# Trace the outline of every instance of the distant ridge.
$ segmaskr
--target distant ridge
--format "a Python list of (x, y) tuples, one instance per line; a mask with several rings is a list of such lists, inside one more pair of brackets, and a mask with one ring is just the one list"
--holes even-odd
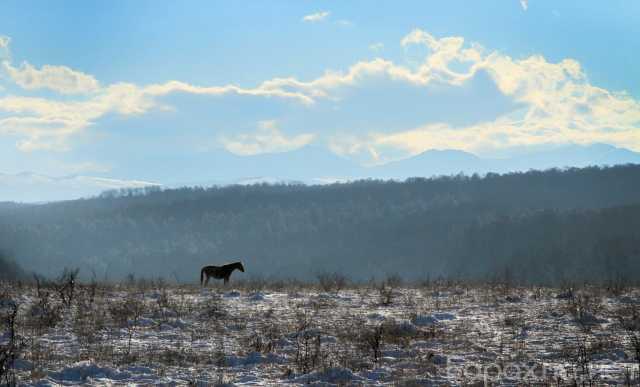
[(124, 180), (102, 177), (78, 175), (55, 177), (26, 171), (16, 174), (6, 174), (0, 173), (0, 201), (39, 202), (66, 200), (94, 196), (105, 190), (125, 188), (139, 188), (149, 186), (156, 186), (160, 184), (136, 180)]
[[(362, 180), (345, 184), (319, 185), (239, 185), (206, 188), (150, 189), (104, 195), (92, 199), (0, 208), (0, 245), (26, 270), (37, 270), (43, 275), (58, 276), (62, 267), (79, 267), (85, 279), (95, 272), (98, 278), (121, 279), (131, 274), (148, 278), (162, 277), (196, 281), (198, 270), (208, 262), (241, 257), (251, 272), (264, 276), (312, 278), (319, 272), (342, 270), (363, 280), (395, 273), (410, 278), (461, 275), (489, 279), (509, 267), (520, 278), (540, 283), (559, 283), (568, 279), (605, 281), (623, 274), (635, 279), (640, 278), (640, 262), (638, 248), (640, 241), (640, 165), (559, 169), (488, 175), (481, 177), (460, 176), (398, 181)], [(617, 267), (625, 269), (621, 274), (611, 270)]]
[(640, 164), (640, 153), (606, 144), (597, 143), (590, 145), (568, 144), (541, 149), (521, 148), (516, 154), (500, 158), (483, 158), (465, 151), (447, 149), (426, 151), (411, 157), (376, 166), (364, 167), (333, 153), (329, 149), (312, 144), (290, 152), (244, 156), (240, 156), (224, 151), (209, 154), (198, 154), (187, 160), (167, 160), (167, 177), (176, 174), (182, 178), (172, 180), (162, 176), (146, 176), (124, 179), (78, 175), (55, 177), (29, 172), (14, 174), (0, 174), (0, 201), (42, 202), (72, 199), (95, 196), (106, 190), (160, 185), (166, 187), (201, 186), (266, 183), (309, 184), (323, 184), (368, 178), (403, 180), (410, 177), (424, 177), (495, 172), (499, 173), (556, 168), (635, 164)]
[(404, 179), (410, 177), (425, 177), (441, 175), (454, 175), (460, 173), (470, 173), (483, 172), (486, 168), (486, 161), (473, 154), (467, 152), (456, 150), (429, 150), (414, 156), (398, 161), (394, 161), (380, 166), (371, 168), (371, 175), (383, 178)]

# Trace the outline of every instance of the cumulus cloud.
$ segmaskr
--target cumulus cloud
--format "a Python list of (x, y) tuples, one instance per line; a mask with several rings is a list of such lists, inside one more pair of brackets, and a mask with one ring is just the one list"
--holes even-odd
[(287, 137), (278, 127), (276, 121), (272, 120), (259, 122), (257, 131), (250, 133), (244, 133), (229, 137), (224, 136), (220, 138), (220, 142), (228, 151), (237, 155), (246, 156), (267, 153), (280, 153), (298, 149), (312, 142), (316, 138), (314, 134), (307, 133)]
[[(520, 107), (520, 111), (465, 126), (453, 126), (447, 122), (424, 124), (408, 130), (389, 128), (383, 133), (347, 133), (329, 140), (330, 146), (335, 152), (348, 155), (365, 154), (372, 160), (382, 162), (399, 154), (408, 155), (435, 148), (451, 148), (475, 151), (522, 145), (575, 142), (579, 143), (602, 142), (640, 150), (640, 101), (626, 93), (611, 91), (591, 84), (579, 62), (572, 59), (550, 62), (540, 55), (513, 58), (498, 51), (492, 51), (458, 36), (436, 37), (424, 30), (415, 29), (399, 41), (402, 48), (421, 47), (427, 52), (415, 67), (382, 58), (357, 62), (342, 71), (328, 71), (314, 79), (302, 80), (292, 77), (268, 79), (253, 87), (244, 87), (232, 84), (217, 86), (203, 86), (174, 81), (143, 86), (127, 83), (83, 87), (78, 84), (92, 85), (91, 76), (86, 74), (87, 82), (80, 82), (81, 77), (69, 77), (77, 81), (67, 83), (54, 81), (41, 73), (57, 73), (46, 66), (36, 69), (26, 65), (16, 68), (6, 62), (7, 69), (39, 75), (23, 80), (25, 84), (44, 84), (69, 90), (94, 90), (90, 94), (75, 96), (76, 100), (11, 96), (0, 98), (0, 112), (8, 113), (0, 117), (0, 132), (20, 137), (19, 147), (24, 150), (47, 149), (65, 149), (65, 139), (97, 122), (104, 114), (138, 115), (161, 107), (161, 98), (174, 93), (181, 93), (222, 98), (227, 95), (275, 98), (292, 102), (292, 109), (310, 109), (320, 101), (329, 100), (339, 104), (343, 89), (362, 87), (368, 80), (381, 78), (418, 87), (427, 88), (433, 86), (463, 87), (480, 72), (486, 73), (499, 91)], [(308, 133), (286, 137), (274, 122), (263, 122), (255, 132), (222, 139), (223, 145), (232, 152), (245, 155), (296, 149), (314, 140), (314, 134)], [(61, 75), (70, 73), (57, 67)], [(464, 114), (462, 105), (459, 114)]]
[(330, 14), (330, 12), (326, 11), (320, 11), (322, 12), (312, 13), (314, 14), (305, 15), (302, 19), (302, 21), (307, 22), (312, 22), (312, 23), (324, 21)]
[(18, 148), (24, 151), (31, 151), (44, 149), (62, 151), (69, 150), (65, 139), (83, 130), (108, 113), (117, 113), (123, 115), (140, 115), (160, 106), (157, 98), (174, 93), (183, 93), (213, 96), (220, 96), (232, 94), (289, 99), (297, 101), (303, 105), (313, 103), (312, 98), (304, 94), (270, 87), (244, 88), (233, 85), (218, 87), (199, 87), (180, 82), (171, 81), (163, 84), (154, 84), (142, 87), (128, 83), (119, 83), (100, 88), (88, 99), (69, 101), (60, 101), (52, 99), (31, 97), (11, 96), (0, 98), (0, 110), (15, 115), (0, 119), (0, 134), (9, 134), (23, 138), (18, 143)]
[[(383, 159), (385, 154), (398, 155), (394, 150), (401, 149), (409, 156), (429, 149), (448, 148), (477, 151), (523, 145), (605, 142), (634, 149), (640, 151), (640, 102), (624, 92), (616, 93), (591, 85), (578, 62), (569, 58), (556, 63), (548, 62), (543, 56), (535, 55), (521, 59), (514, 59), (497, 51), (489, 52), (477, 44), (466, 45), (462, 37), (449, 37), (438, 39), (422, 30), (414, 30), (401, 40), (403, 46), (418, 44), (426, 46), (430, 52), (418, 69), (413, 71), (391, 63), (372, 61), (352, 69), (351, 74), (339, 77), (344, 85), (349, 80), (360, 79), (366, 67), (391, 78), (425, 86), (434, 81), (455, 86), (462, 85), (482, 70), (488, 73), (502, 93), (525, 107), (520, 112), (496, 118), (495, 120), (464, 127), (453, 127), (446, 123), (426, 125), (406, 131), (399, 131), (390, 134), (372, 133), (356, 138), (333, 139), (333, 150), (343, 154), (370, 153), (373, 159)], [(461, 63), (467, 66), (465, 71), (456, 70)], [(334, 77), (333, 84), (338, 83)]]
[(25, 62), (18, 68), (12, 66), (7, 60), (1, 64), (4, 70), (14, 82), (23, 88), (29, 90), (46, 88), (64, 94), (82, 94), (94, 92), (99, 89), (99, 83), (93, 76), (77, 71), (75, 71), (65, 66), (58, 66), (44, 65), (40, 70)]

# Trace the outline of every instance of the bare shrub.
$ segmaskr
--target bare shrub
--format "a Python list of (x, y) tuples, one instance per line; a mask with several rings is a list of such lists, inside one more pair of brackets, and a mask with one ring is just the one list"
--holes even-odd
[(403, 286), (404, 282), (402, 278), (399, 274), (389, 274), (384, 281), (384, 282), (388, 287), (397, 288)]
[(396, 294), (395, 289), (403, 285), (403, 280), (399, 275), (395, 274), (389, 274), (377, 287), (379, 304), (385, 306), (390, 306), (394, 301)]
[(628, 345), (629, 349), (633, 355), (638, 367), (637, 373), (640, 377), (640, 310), (634, 306), (620, 307), (616, 312), (616, 316), (622, 328), (626, 331), (628, 338)]
[(127, 329), (127, 346), (123, 358), (123, 362), (126, 363), (134, 360), (136, 358), (132, 354), (132, 340), (144, 310), (144, 303), (142, 299), (131, 293), (127, 293), (126, 297), (121, 301), (112, 303), (109, 307), (109, 311), (112, 318), (118, 327)]
[(348, 284), (349, 282), (346, 276), (338, 272), (333, 272), (331, 273), (319, 273), (317, 276), (317, 280), (320, 287), (324, 292), (333, 292), (337, 293), (344, 289)]
[(296, 333), (296, 337), (295, 348), (296, 352), (295, 361), (296, 366), (300, 372), (304, 374), (308, 373), (314, 369), (319, 365), (322, 356), (321, 345), (321, 334), (316, 330), (305, 330), (301, 330)]
[(381, 324), (363, 329), (360, 336), (361, 341), (365, 349), (371, 352), (373, 359), (376, 365), (381, 357), (381, 351), (383, 343), (384, 333), (385, 333), (384, 324)]
[(271, 321), (265, 324), (254, 330), (252, 334), (245, 339), (245, 347), (249, 348), (251, 352), (267, 353), (271, 353), (275, 348), (282, 335), (281, 329), (276, 321)]
[(62, 303), (66, 308), (70, 308), (73, 301), (76, 284), (76, 279), (80, 269), (72, 269), (65, 268), (63, 272), (58, 279), (56, 286), (56, 290), (60, 297)]
[(209, 321), (210, 320), (214, 320), (214, 321), (226, 318), (228, 314), (227, 310), (223, 306), (221, 297), (217, 294), (214, 294), (209, 297), (203, 302), (199, 306), (200, 308), (199, 315), (201, 319)]
[(598, 316), (602, 310), (602, 299), (597, 295), (586, 291), (582, 291), (573, 294), (573, 297), (568, 299), (567, 310), (574, 318), (577, 323), (585, 332), (589, 332), (594, 324), (598, 322)]
[(30, 318), (29, 321), (35, 322), (35, 328), (39, 336), (47, 329), (55, 327), (62, 319), (62, 310), (61, 305), (55, 303), (51, 296), (51, 290), (49, 290), (52, 285), (42, 278), (38, 276), (34, 276), (36, 283), (36, 298), (35, 303), (32, 304), (28, 312)]
[(107, 319), (106, 312), (102, 305), (96, 305), (98, 302), (96, 295), (96, 285), (92, 285), (86, 286), (79, 286), (76, 296), (77, 306), (74, 311), (73, 329), (80, 345), (88, 351), (90, 346), (96, 344), (100, 341), (102, 332), (106, 327), (106, 321)]
[(255, 293), (264, 291), (268, 284), (266, 279), (264, 277), (257, 275), (253, 275), (244, 280), (238, 281), (238, 287), (245, 290), (249, 293)]
[(407, 321), (397, 321), (394, 319), (388, 319), (383, 321), (380, 326), (383, 333), (383, 338), (385, 342), (392, 343), (400, 346), (406, 349), (409, 345), (410, 341), (418, 335), (418, 330), (413, 324)]
[(574, 343), (563, 349), (563, 356), (567, 362), (572, 365), (572, 369), (568, 370), (569, 376), (572, 376), (574, 385), (587, 384), (591, 386), (593, 382), (591, 371), (591, 366), (593, 354), (593, 350), (587, 336), (576, 336)]
[(13, 367), (22, 347), (19, 339), (17, 333), (16, 321), (19, 307), (15, 302), (4, 302), (9, 304), (2, 316), (4, 328), (2, 332), (5, 332), (4, 336), (8, 336), (6, 344), (0, 340), (0, 384), (11, 385), (16, 385), (16, 377)]
[(378, 288), (378, 294), (379, 302), (381, 305), (388, 306), (392, 304), (394, 299), (394, 288), (386, 284), (386, 282), (383, 282)]

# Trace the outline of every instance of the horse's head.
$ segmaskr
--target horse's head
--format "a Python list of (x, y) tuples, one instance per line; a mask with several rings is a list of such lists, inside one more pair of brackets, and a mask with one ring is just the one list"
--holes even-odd
[(236, 268), (242, 272), (244, 272), (245, 271), (242, 262), (237, 262)]

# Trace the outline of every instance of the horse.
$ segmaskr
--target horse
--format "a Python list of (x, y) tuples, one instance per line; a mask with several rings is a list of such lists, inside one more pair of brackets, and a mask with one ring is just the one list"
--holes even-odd
[(225, 286), (229, 281), (230, 276), (235, 269), (237, 269), (243, 272), (245, 271), (242, 262), (235, 262), (233, 263), (227, 264), (220, 266), (204, 266), (201, 270), (200, 281), (201, 279), (201, 286), (207, 286), (210, 277), (217, 279), (224, 279)]

